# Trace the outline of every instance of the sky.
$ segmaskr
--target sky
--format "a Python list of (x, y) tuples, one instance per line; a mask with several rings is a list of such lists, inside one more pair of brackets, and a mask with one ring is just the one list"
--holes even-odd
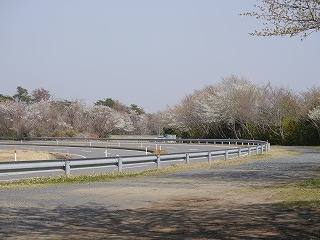
[(232, 75), (243, 77), (261, 86), (269, 81), (274, 85), (288, 87), (298, 92), (320, 85), (320, 67), (319, 63), (320, 43), (320, 33), (314, 33), (302, 41), (299, 37), (256, 37), (248, 34), (262, 28), (262, 22), (250, 17), (239, 16), (240, 13), (253, 11), (256, 0), (68, 0), (0, 0), (0, 93), (6, 95), (15, 95), (18, 85), (31, 91), (38, 88), (48, 89), (55, 99), (84, 100), (89, 106), (101, 99), (112, 98), (127, 105), (136, 104), (150, 114), (179, 103), (185, 96), (195, 90), (219, 83), (222, 78)]

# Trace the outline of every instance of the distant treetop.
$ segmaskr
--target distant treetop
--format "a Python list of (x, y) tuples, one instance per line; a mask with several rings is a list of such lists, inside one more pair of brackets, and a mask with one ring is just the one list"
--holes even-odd
[(115, 106), (116, 102), (111, 98), (107, 98), (103, 100), (99, 100), (95, 103), (94, 104), (94, 105), (99, 106), (107, 106), (111, 108), (113, 108)]

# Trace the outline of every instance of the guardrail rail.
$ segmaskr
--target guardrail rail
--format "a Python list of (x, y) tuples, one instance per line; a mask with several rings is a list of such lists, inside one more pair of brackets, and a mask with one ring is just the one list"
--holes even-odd
[[(235, 147), (223, 149), (206, 151), (189, 152), (166, 154), (154, 154), (150, 155), (128, 156), (106, 157), (79, 159), (55, 160), (25, 161), (17, 162), (4, 162), (0, 163), (0, 173), (12, 173), (27, 172), (52, 171), (63, 170), (66, 175), (69, 176), (72, 170), (80, 168), (91, 168), (111, 166), (117, 166), (118, 172), (122, 172), (125, 165), (131, 165), (145, 163), (154, 163), (156, 168), (161, 168), (161, 163), (168, 162), (181, 161), (189, 164), (193, 159), (202, 158), (206, 158), (209, 163), (211, 163), (213, 157), (221, 157), (225, 160), (229, 159), (231, 155), (238, 157), (254, 154), (263, 154), (269, 151), (270, 145), (268, 142), (256, 140), (221, 139), (98, 139), (92, 138), (88, 139), (78, 138), (35, 138), (27, 140), (44, 140), (57, 141), (73, 141), (78, 140), (89, 142), (91, 147), (94, 147), (98, 141), (134, 141), (138, 142), (143, 141), (160, 142), (164, 142), (168, 141), (178, 143), (195, 143), (241, 145), (240, 147)], [(22, 142), (18, 142), (15, 144), (22, 144)], [(32, 145), (36, 145), (36, 143), (32, 143)]]

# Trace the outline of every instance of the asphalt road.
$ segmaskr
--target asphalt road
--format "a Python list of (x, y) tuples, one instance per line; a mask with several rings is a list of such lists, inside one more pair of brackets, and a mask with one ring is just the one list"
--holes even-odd
[[(125, 142), (73, 142), (69, 141), (65, 142), (61, 141), (57, 142), (48, 141), (26, 142), (14, 142), (2, 141), (0, 144), (0, 149), (17, 149), (50, 152), (57, 152), (70, 155), (74, 158), (89, 158), (102, 157), (106, 156), (106, 149), (108, 157), (121, 156), (142, 155), (148, 150), (154, 151), (155, 150), (162, 150), (168, 153), (173, 153), (192, 152), (222, 149), (233, 147), (239, 147), (234, 145), (224, 145), (202, 144), (186, 144), (160, 143), (138, 142), (140, 143), (132, 142), (131, 143)], [(135, 149), (141, 149), (139, 150), (133, 150)]]

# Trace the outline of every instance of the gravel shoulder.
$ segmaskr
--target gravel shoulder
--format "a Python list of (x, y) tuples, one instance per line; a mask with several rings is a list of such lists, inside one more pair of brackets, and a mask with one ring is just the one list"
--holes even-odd
[(63, 186), (53, 186), (33, 189), (5, 190), (0, 190), (0, 239), (9, 239), (139, 239), (320, 239), (320, 211), (297, 208), (281, 208), (273, 204), (281, 201), (276, 197), (279, 190), (296, 181), (315, 178), (320, 178), (320, 151), (304, 149), (300, 149), (304, 154), (285, 158), (260, 160), (237, 165), (223, 166), (199, 170), (192, 170), (165, 175), (118, 180), (114, 182), (78, 184)]

